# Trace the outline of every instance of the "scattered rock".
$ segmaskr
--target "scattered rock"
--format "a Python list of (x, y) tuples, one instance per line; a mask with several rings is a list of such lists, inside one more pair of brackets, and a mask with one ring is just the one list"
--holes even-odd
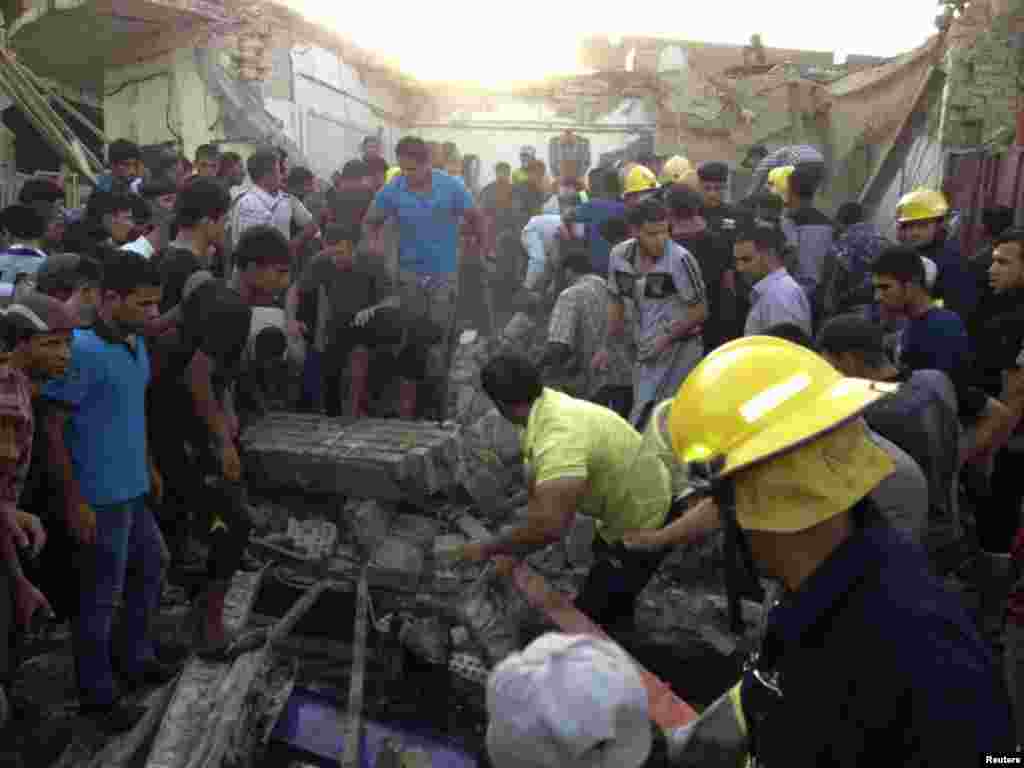
[(424, 567), (424, 554), (420, 547), (405, 539), (389, 536), (377, 547), (368, 569), (368, 579), (371, 586), (396, 588), (415, 591), (419, 585)]
[(594, 519), (577, 513), (571, 529), (565, 541), (565, 548), (569, 563), (575, 567), (589, 567), (594, 561), (593, 543), (596, 532), (596, 525)]
[(467, 536), (472, 540), (478, 541), (487, 539), (491, 537), (491, 531), (472, 515), (465, 515), (456, 522), (457, 527)]
[(425, 546), (435, 539), (440, 531), (441, 525), (439, 521), (420, 515), (403, 514), (399, 516), (392, 525), (391, 535), (409, 540), (420, 546)]

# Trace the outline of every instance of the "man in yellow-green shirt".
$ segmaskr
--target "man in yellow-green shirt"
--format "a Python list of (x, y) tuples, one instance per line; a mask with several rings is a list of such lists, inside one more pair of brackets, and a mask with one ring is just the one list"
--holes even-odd
[(662, 528), (668, 520), (671, 503), (670, 477), (659, 457), (641, 452), (641, 435), (614, 411), (543, 386), (538, 368), (521, 357), (505, 355), (492, 359), (481, 372), (482, 387), (506, 419), (524, 428), (523, 449), (528, 475), (529, 503), (527, 523), (493, 540), (465, 545), (460, 552), (461, 559), (478, 562), (500, 555), (521, 557), (558, 541), (570, 530), (577, 511), (596, 520), (595, 562), (576, 601), (576, 606), (613, 636), (627, 634), (633, 629), (635, 600), (659, 566), (663, 554), (628, 550), (621, 544), (624, 531)]

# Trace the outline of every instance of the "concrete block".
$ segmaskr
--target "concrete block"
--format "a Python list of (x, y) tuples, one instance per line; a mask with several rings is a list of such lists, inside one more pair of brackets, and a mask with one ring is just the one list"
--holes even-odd
[(487, 539), (491, 537), (491, 532), (479, 521), (471, 515), (465, 515), (456, 521), (456, 527), (472, 540), (478, 541)]
[(365, 419), (350, 424), (316, 415), (292, 413), (272, 413), (246, 430), (242, 438), (246, 459), (246, 474), (253, 487), (277, 490), (297, 490), (306, 493), (400, 500), (411, 492), (428, 496), (446, 489), (451, 485), (451, 471), (446, 467), (455, 451), (453, 432), (429, 422), (406, 422), (397, 420)]
[(429, 544), (439, 533), (441, 529), (440, 521), (420, 515), (404, 514), (394, 520), (391, 528), (390, 535), (412, 541), (422, 546)]
[(377, 548), (368, 569), (368, 580), (371, 586), (392, 588), (415, 591), (420, 583), (424, 566), (424, 554), (422, 549), (412, 542), (397, 537), (388, 537)]
[(394, 515), (394, 508), (389, 504), (373, 499), (351, 501), (346, 508), (346, 512), (351, 524), (353, 533), (355, 537), (363, 547), (370, 551), (385, 539), (391, 527)]

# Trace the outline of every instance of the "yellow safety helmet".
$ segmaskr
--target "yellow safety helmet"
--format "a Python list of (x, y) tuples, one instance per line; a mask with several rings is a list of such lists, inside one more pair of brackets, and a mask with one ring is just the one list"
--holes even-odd
[(789, 179), (795, 170), (795, 166), (790, 165), (775, 168), (770, 171), (767, 180), (767, 184), (770, 191), (785, 200), (788, 196), (789, 184)]
[(623, 196), (650, 191), (659, 188), (657, 179), (653, 172), (643, 165), (636, 165), (627, 174), (624, 187)]
[(692, 166), (688, 159), (682, 156), (676, 155), (667, 160), (664, 165), (659, 180), (662, 184), (679, 183), (687, 172), (692, 171)]
[(402, 174), (401, 166), (393, 166), (388, 169), (385, 176), (385, 183), (389, 183), (395, 179), (398, 176)]
[(940, 192), (924, 187), (918, 187), (901, 198), (897, 206), (897, 220), (900, 224), (917, 221), (926, 221), (940, 219), (946, 216), (949, 211), (949, 205), (944, 195)]
[(861, 379), (845, 378), (816, 353), (786, 340), (764, 336), (748, 336), (728, 343), (711, 352), (686, 378), (674, 398), (669, 415), (669, 431), (675, 456), (683, 463), (723, 461), (717, 475), (721, 478), (792, 450), (850, 421), (876, 400), (898, 387)]

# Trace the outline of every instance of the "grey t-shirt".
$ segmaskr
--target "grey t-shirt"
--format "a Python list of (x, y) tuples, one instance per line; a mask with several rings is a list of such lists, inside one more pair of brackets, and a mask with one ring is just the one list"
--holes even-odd
[(928, 485), (924, 474), (912, 457), (893, 443), (869, 429), (868, 436), (876, 445), (886, 451), (895, 465), (894, 471), (888, 476), (871, 492), (870, 497), (884, 517), (892, 527), (903, 532), (914, 542), (923, 546), (928, 519)]
[(953, 383), (943, 371), (919, 370), (912, 373), (903, 382), (899, 391), (876, 402), (865, 411), (865, 419), (871, 428), (898, 446), (915, 460), (927, 480), (929, 489), (929, 512), (925, 543), (929, 552), (937, 552), (955, 543), (963, 534), (959, 513), (957, 494), (961, 430), (958, 418), (958, 399)]

